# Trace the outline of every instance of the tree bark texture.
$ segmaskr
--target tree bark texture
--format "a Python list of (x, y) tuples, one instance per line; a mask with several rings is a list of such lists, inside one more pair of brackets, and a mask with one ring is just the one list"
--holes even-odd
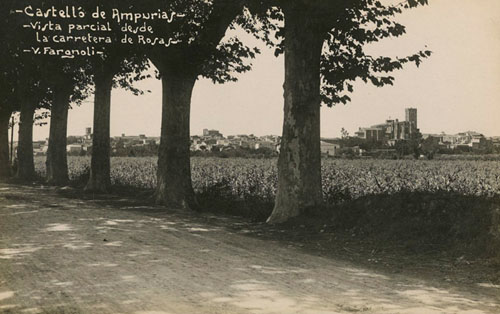
[(315, 19), (308, 15), (306, 9), (299, 6), (285, 10), (285, 76), (284, 95), (285, 99), (283, 132), (278, 163), (278, 189), (273, 211), (267, 223), (280, 223), (298, 215), (308, 208), (321, 205), (322, 201), (320, 135), (320, 60), (323, 42), (323, 37), (320, 31), (313, 24)]
[(103, 71), (103, 73), (99, 73), (95, 78), (94, 121), (93, 125), (94, 131), (93, 133), (91, 165), (89, 182), (87, 184), (85, 190), (94, 192), (107, 193), (111, 185), (110, 174), (110, 121), (111, 99), (111, 94), (114, 74), (109, 71)]
[(56, 185), (64, 185), (68, 183), (69, 179), (68, 175), (67, 152), (66, 148), (67, 144), (67, 135), (68, 109), (70, 101), (71, 91), (71, 87), (61, 86), (54, 89), (54, 101), (51, 109), (50, 132), (46, 163), (46, 178), (48, 183)]
[(162, 77), (162, 113), (161, 142), (159, 148), (159, 153), (157, 179), (156, 199), (157, 203), (172, 207), (191, 209), (197, 209), (197, 204), (191, 180), (190, 145), (190, 110), (192, 93), (196, 79), (196, 75), (188, 74), (180, 66), (176, 66), (160, 70)]
[(5, 180), (11, 176), (11, 169), (9, 157), (9, 122), (12, 114), (11, 110), (4, 108), (0, 108), (0, 180)]
[(18, 168), (16, 178), (17, 178), (23, 181), (32, 181), (35, 177), (35, 173), (33, 153), (33, 130), (35, 107), (29, 100), (27, 102), (25, 99), (21, 105), (19, 129), (17, 156), (18, 156)]

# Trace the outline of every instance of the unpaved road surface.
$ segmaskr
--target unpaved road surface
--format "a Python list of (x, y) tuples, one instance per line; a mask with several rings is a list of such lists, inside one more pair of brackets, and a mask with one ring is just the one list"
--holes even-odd
[(90, 200), (62, 197), (51, 188), (28, 187), (0, 184), (0, 313), (124, 313), (145, 314), (188, 313), (489, 313), (500, 313), (500, 287), (490, 283), (479, 283), (463, 285), (415, 278), (400, 274), (389, 274), (367, 269), (342, 261), (320, 256), (282, 243), (248, 235), (248, 227), (226, 228), (243, 223), (237, 219), (169, 211), (137, 202), (118, 199)]

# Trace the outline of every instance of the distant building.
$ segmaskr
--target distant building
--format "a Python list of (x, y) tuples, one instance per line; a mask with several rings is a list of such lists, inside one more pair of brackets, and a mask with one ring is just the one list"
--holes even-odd
[(67, 149), (66, 149), (69, 154), (80, 154), (87, 151), (87, 147), (81, 144), (70, 144), (72, 145), (67, 145)]
[(360, 128), (356, 133), (357, 137), (370, 141), (382, 142), (390, 145), (394, 145), (396, 141), (403, 140), (409, 140), (416, 134), (419, 132), (417, 125), (417, 108), (406, 108), (405, 111), (406, 117), (406, 121), (400, 121), (397, 119), (389, 119), (384, 123), (365, 128)]
[(467, 147), (475, 149), (479, 149), (486, 148), (490, 144), (494, 144), (493, 140), (488, 140), (484, 135), (474, 131), (468, 131), (464, 132), (461, 132), (457, 134), (451, 134), (453, 135), (443, 133), (439, 134), (423, 134), (423, 140), (431, 137), (441, 146), (450, 149), (454, 149), (462, 147)]
[(490, 138), (490, 140), (492, 144), (493, 148), (494, 147), (500, 148), (500, 136), (497, 136)]
[(329, 156), (334, 156), (338, 155), (338, 151), (340, 150), (340, 145), (323, 141), (321, 141), (320, 144), (321, 150), (321, 154)]
[(276, 143), (269, 141), (257, 141), (254, 146), (254, 149), (264, 149), (262, 148), (273, 150), (273, 152), (276, 148)]
[(46, 155), (46, 154), (48, 150), (48, 139), (40, 141), (33, 141), (33, 152), (35, 156), (38, 155)]
[(230, 142), (228, 139), (221, 138), (223, 139), (217, 139), (216, 141), (216, 145), (221, 146), (229, 146)]
[(218, 130), (214, 130), (204, 129), (203, 132), (203, 136), (206, 137), (211, 137), (222, 138), (223, 136)]
[(217, 130), (203, 129), (203, 136), (191, 136), (191, 142), (190, 151), (211, 151), (212, 149), (223, 150), (229, 150), (238, 148), (255, 149), (267, 148), (276, 151), (281, 137), (274, 135), (268, 135), (259, 137), (252, 134), (246, 135), (248, 134), (230, 135), (225, 137)]
[(131, 136), (127, 136), (126, 134), (122, 133), (121, 136), (112, 138), (112, 142), (119, 142), (124, 144), (124, 146), (142, 146), (150, 144), (158, 144), (159, 142), (159, 138), (149, 138), (144, 134), (135, 135)]
[(417, 109), (415, 108), (406, 108), (405, 111), (406, 121), (413, 123), (414, 127), (417, 128), (418, 128), (417, 123)]
[(386, 129), (383, 127), (372, 127), (368, 128), (360, 128), (356, 133), (357, 137), (362, 138), (369, 141), (383, 141), (386, 137)]

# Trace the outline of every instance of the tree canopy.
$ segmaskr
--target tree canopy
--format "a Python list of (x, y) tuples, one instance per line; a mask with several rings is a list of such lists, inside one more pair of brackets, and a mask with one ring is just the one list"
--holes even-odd
[(387, 5), (377, 0), (335, 1), (316, 0), (312, 1), (268, 1), (252, 2), (249, 6), (252, 10), (252, 16), (241, 23), (248, 32), (252, 34), (274, 50), (276, 56), (283, 54), (286, 40), (284, 29), (284, 22), (285, 16), (282, 9), (292, 2), (306, 3), (317, 19), (317, 31), (323, 31), (325, 41), (321, 58), (321, 102), (330, 107), (340, 103), (345, 104), (351, 101), (350, 94), (354, 93), (354, 83), (358, 78), (365, 83), (369, 83), (379, 87), (393, 84), (395, 79), (391, 74), (393, 71), (401, 69), (407, 64), (412, 63), (418, 67), (425, 58), (431, 56), (431, 51), (427, 50), (418, 51), (411, 55), (402, 57), (372, 56), (366, 52), (367, 45), (388, 38), (400, 37), (406, 33), (406, 27), (395, 20), (404, 10), (427, 4), (428, 0), (412, 0), (404, 1), (394, 5)]

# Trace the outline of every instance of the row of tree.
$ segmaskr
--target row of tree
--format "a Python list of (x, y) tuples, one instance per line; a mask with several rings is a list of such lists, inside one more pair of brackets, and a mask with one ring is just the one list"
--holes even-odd
[[(67, 183), (66, 137), (68, 109), (94, 94), (94, 130), (90, 178), (85, 190), (104, 192), (110, 189), (110, 116), (111, 90), (115, 87), (125, 88), (136, 94), (142, 92), (134, 87), (134, 82), (146, 78), (145, 71), (152, 61), (162, 82), (162, 116), (157, 178), (156, 201), (163, 205), (196, 209), (197, 203), (191, 180), (189, 123), (192, 91), (197, 80), (203, 76), (218, 84), (236, 80), (235, 74), (251, 70), (248, 60), (259, 54), (259, 49), (247, 46), (237, 37), (227, 37), (229, 29), (239, 28), (248, 32), (285, 57), (284, 112), (283, 132), (278, 166), (279, 183), (274, 211), (268, 221), (272, 223), (282, 222), (322, 203), (320, 137), (320, 106), (348, 102), (356, 78), (381, 87), (395, 80), (389, 73), (411, 62), (418, 64), (431, 53), (422, 51), (403, 58), (376, 57), (365, 54), (364, 46), (387, 37), (397, 37), (405, 33), (405, 27), (393, 20), (403, 9), (425, 4), (428, 0), (409, 0), (396, 5), (385, 5), (375, 0), (145, 0), (139, 2), (131, 0), (50, 0), (42, 2), (44, 7), (67, 5), (81, 6), (89, 12), (99, 6), (103, 11), (118, 7), (126, 11), (151, 12), (160, 9), (184, 14), (183, 18), (167, 23), (163, 21), (154, 22), (155, 33), (180, 42), (170, 46), (122, 45), (118, 42), (97, 47), (106, 53), (102, 56), (70, 59), (36, 56), (22, 52), (23, 47), (37, 45), (31, 32), (20, 27), (28, 21), (13, 12), (29, 3), (24, 0), (6, 0), (7, 10), (2, 10), (1, 41), (7, 44), (1, 48), (0, 167), (0, 177), (10, 176), (8, 153), (8, 121), (13, 112), (20, 111), (17, 178), (30, 181), (34, 175), (32, 137), (34, 113), (37, 108), (49, 108), (51, 113), (49, 144), (47, 159), (47, 182), (61, 186)], [(60, 24), (76, 22), (68, 18)], [(113, 21), (116, 31), (122, 26)], [(117, 32), (112, 34), (115, 39), (121, 35)]]

